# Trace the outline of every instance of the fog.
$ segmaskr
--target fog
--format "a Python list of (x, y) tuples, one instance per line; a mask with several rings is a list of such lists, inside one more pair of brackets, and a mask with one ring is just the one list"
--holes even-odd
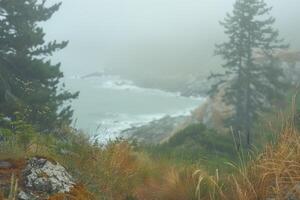
[[(45, 28), (47, 35), (47, 40), (55, 39), (60, 40), (69, 40), (70, 44), (66, 49), (54, 55), (54, 60), (62, 62), (62, 69), (66, 76), (87, 74), (104, 69), (108, 71), (130, 77), (148, 78), (159, 77), (183, 77), (192, 74), (199, 73), (205, 76), (220, 65), (220, 60), (213, 56), (214, 47), (215, 43), (221, 42), (224, 38), (223, 30), (219, 23), (224, 17), (226, 13), (231, 11), (234, 0), (64, 0), (60, 11), (56, 13), (54, 17), (46, 23)], [(300, 18), (299, 10), (300, 6), (300, 0), (268, 0), (269, 5), (273, 6), (272, 15), (277, 19), (276, 26), (285, 40), (290, 43), (292, 48), (298, 50), (300, 49), (300, 40), (298, 36), (300, 32), (298, 23)], [(57, 2), (53, 0), (48, 3)]]
[[(94, 200), (98, 199), (113, 200), (192, 200), (196, 199), (215, 200), (272, 200), (279, 199), (300, 200), (300, 0), (4, 0), (0, 0), (0, 200), (33, 200), (53, 199)], [(57, 12), (58, 5), (63, 4)], [(265, 1), (273, 10), (266, 6)]]

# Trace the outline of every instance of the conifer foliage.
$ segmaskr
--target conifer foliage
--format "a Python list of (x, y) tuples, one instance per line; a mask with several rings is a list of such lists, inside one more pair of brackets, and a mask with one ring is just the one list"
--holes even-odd
[(61, 2), (50, 6), (46, 6), (46, 0), (0, 0), (0, 112), (4, 115), (12, 119), (16, 118), (16, 113), (24, 115), (24, 119), (35, 126), (40, 130), (46, 132), (63, 123), (70, 124), (73, 111), (70, 106), (65, 103), (77, 97), (79, 93), (71, 93), (66, 90), (60, 80), (64, 76), (60, 69), (60, 64), (53, 64), (49, 58), (53, 53), (66, 47), (68, 43), (67, 41), (60, 42), (54, 41), (47, 43), (44, 39), (45, 34), (39, 23), (49, 20), (54, 13), (61, 7)]
[(283, 40), (280, 39), (278, 31), (273, 28), (275, 20), (270, 14), (271, 8), (262, 0), (237, 0), (234, 5), (233, 13), (227, 15), (221, 25), (224, 27), (228, 40), (221, 44), (216, 45), (216, 54), (222, 57), (225, 62), (222, 66), (225, 72), (222, 74), (212, 74), (211, 78), (217, 78), (217, 83), (212, 87), (211, 92), (212, 95), (223, 86), (225, 93), (222, 100), (234, 108), (234, 113), (231, 118), (226, 121), (233, 129), (234, 133), (244, 135), (249, 146), (251, 143), (251, 131), (254, 121), (258, 116), (260, 112), (269, 108), (272, 100), (281, 96), (285, 85), (282, 71), (279, 60), (274, 57), (275, 53), (280, 49), (289, 47), (283, 44)]

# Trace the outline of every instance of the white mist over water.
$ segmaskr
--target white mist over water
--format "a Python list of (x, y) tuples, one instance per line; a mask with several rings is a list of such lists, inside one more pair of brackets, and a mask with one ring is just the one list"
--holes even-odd
[(103, 76), (101, 77), (89, 78), (71, 77), (65, 79), (65, 82), (72, 91), (80, 91), (80, 95), (78, 99), (73, 102), (75, 123), (75, 127), (87, 132), (90, 136), (101, 135), (101, 138), (114, 138), (119, 136), (122, 131), (132, 127), (136, 127), (144, 125), (150, 122), (167, 116), (178, 116), (189, 115), (191, 111), (200, 106), (204, 99), (200, 98), (193, 98), (183, 97), (178, 94), (163, 91), (156, 89), (141, 88), (135, 85), (130, 81), (126, 80), (122, 80), (117, 76)]

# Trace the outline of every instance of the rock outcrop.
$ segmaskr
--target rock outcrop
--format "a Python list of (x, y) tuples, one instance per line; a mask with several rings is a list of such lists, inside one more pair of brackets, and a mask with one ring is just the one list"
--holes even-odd
[(122, 132), (122, 135), (126, 135), (127, 138), (131, 140), (135, 140), (138, 142), (152, 144), (157, 144), (163, 141), (171, 135), (172, 135), (175, 130), (179, 126), (184, 122), (185, 122), (188, 117), (186, 116), (176, 116), (178, 117), (165, 116), (164, 118), (150, 122), (150, 123), (140, 127), (134, 127), (126, 130)]
[(224, 94), (224, 90), (221, 90), (216, 96), (209, 98), (207, 98), (206, 102), (193, 112), (191, 118), (195, 121), (201, 122), (202, 123), (206, 125), (207, 127), (222, 131), (224, 128), (224, 121), (227, 117), (231, 116), (234, 111), (234, 107), (225, 104), (222, 99)]
[(49, 159), (38, 157), (34, 157), (26, 160), (20, 160), (16, 161), (12, 160), (6, 160), (0, 161), (0, 192), (6, 194), (10, 193), (12, 189), (12, 184), (15, 189), (14, 192), (17, 200), (43, 200), (51, 198), (53, 196), (68, 194), (69, 197), (75, 190), (79, 188), (78, 184), (76, 183), (74, 179), (67, 171), (63, 166), (56, 162)]
[[(65, 168), (58, 163), (54, 162), (55, 161), (50, 161), (44, 158), (39, 158), (35, 157), (27, 161), (27, 164), (25, 168), (22, 172), (23, 180), (24, 191), (19, 194), (19, 200), (28, 200), (23, 197), (30, 196), (36, 197), (40, 196), (43, 197), (51, 195), (58, 193), (66, 193), (71, 191), (72, 187), (74, 187), (75, 183), (72, 177), (68, 173)], [(38, 193), (40, 195), (35, 195)]]

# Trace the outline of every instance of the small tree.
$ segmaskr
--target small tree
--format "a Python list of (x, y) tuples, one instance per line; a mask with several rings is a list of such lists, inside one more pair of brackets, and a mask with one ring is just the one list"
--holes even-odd
[[(251, 130), (254, 121), (260, 113), (270, 107), (271, 100), (280, 97), (284, 88), (283, 77), (283, 73), (280, 67), (280, 62), (273, 56), (276, 50), (283, 48), (287, 48), (287, 45), (282, 45), (282, 41), (279, 37), (278, 31), (273, 29), (275, 18), (268, 16), (271, 9), (263, 0), (237, 0), (234, 6), (233, 14), (227, 14), (226, 19), (220, 24), (225, 28), (225, 33), (228, 37), (228, 41), (216, 46), (216, 55), (220, 55), (225, 62), (222, 66), (226, 72), (222, 74), (213, 74), (210, 78), (218, 78), (219, 81), (212, 87), (211, 94), (214, 94), (219, 89), (220, 84), (227, 83), (224, 87), (225, 93), (223, 100), (234, 108), (234, 113), (231, 118), (227, 120), (228, 124), (233, 127), (235, 133), (243, 133), (246, 137), (247, 144), (251, 145)], [(257, 59), (262, 56), (264, 59)]]
[(69, 124), (71, 121), (72, 111), (70, 106), (64, 106), (64, 103), (77, 97), (78, 93), (73, 94), (65, 90), (60, 81), (64, 74), (60, 71), (60, 64), (52, 64), (49, 57), (56, 51), (65, 48), (68, 42), (58, 42), (54, 41), (47, 44), (44, 39), (45, 34), (43, 30), (39, 25), (42, 22), (49, 20), (54, 13), (59, 9), (61, 3), (49, 7), (45, 6), (46, 0), (1, 0), (0, 3), (0, 98), (0, 110), (4, 115), (13, 119), (17, 117), (13, 114), (19, 112), (23, 114), (26, 121), (34, 125), (39, 129), (43, 131), (48, 131), (56, 127), (61, 123), (65, 123)]

